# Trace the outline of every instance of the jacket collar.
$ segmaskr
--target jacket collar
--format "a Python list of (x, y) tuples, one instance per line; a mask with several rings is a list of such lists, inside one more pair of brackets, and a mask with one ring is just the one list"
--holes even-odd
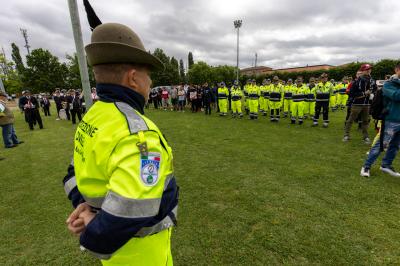
[(131, 89), (121, 85), (100, 83), (96, 85), (97, 94), (100, 100), (106, 102), (125, 102), (133, 108), (138, 111), (142, 114), (144, 114), (145, 99), (142, 95)]

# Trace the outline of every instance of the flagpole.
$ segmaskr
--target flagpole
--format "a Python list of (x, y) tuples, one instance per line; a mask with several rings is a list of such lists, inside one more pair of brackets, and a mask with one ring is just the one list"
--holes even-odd
[(84, 50), (82, 35), (78, 9), (76, 0), (68, 0), (70, 14), (72, 26), (78, 61), (80, 73), (81, 81), (85, 99), (85, 104), (87, 111), (92, 105), (91, 91), (86, 58)]

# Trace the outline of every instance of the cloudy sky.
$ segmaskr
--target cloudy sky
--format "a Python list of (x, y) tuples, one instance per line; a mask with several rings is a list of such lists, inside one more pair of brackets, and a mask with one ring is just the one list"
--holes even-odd
[[(248, 67), (254, 64), (255, 53), (258, 53), (258, 64), (278, 68), (320, 64), (329, 64), (336, 65), (359, 60), (369, 60), (374, 61), (384, 58), (400, 58), (400, 0), (321, 0), (317, 1), (301, 0), (217, 0), (204, 1), (196, 0), (90, 0), (91, 4), (103, 22), (120, 22), (131, 26), (141, 37), (148, 51), (160, 47), (169, 55), (186, 61), (188, 52), (193, 51), (195, 61), (203, 60), (213, 65), (223, 64), (236, 65), (236, 34), (232, 20), (243, 19), (243, 25), (240, 31), (240, 67)], [(68, 8), (67, 0), (1, 0), (0, 17), (0, 46), (4, 47), (6, 54), (10, 54), (10, 43), (14, 42), (20, 47), (21, 53), (25, 55), (24, 41), (19, 29), (24, 28), (28, 30), (29, 40), (32, 49), (41, 47), (48, 49), (64, 61), (66, 53), (72, 54), (75, 50)], [(85, 44), (90, 40), (90, 32), (82, 2), (78, 0), (83, 35)]]

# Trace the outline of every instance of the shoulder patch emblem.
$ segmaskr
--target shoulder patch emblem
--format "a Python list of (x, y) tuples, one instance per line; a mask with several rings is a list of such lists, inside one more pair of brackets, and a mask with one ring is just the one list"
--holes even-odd
[(141, 156), (141, 165), (140, 174), (142, 182), (147, 186), (152, 186), (156, 185), (159, 179), (159, 173), (161, 157), (160, 153), (149, 153), (148, 156)]

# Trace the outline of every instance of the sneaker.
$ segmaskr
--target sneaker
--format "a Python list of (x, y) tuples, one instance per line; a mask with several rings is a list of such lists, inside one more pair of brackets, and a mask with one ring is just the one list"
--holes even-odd
[(400, 177), (400, 173), (396, 172), (394, 168), (391, 166), (381, 166), (380, 169), (381, 171), (386, 173), (392, 176), (396, 177)]
[(323, 123), (323, 127), (326, 128), (327, 128), (329, 124), (327, 123)]
[(56, 118), (56, 121), (59, 121), (60, 119), (61, 118)]
[(369, 138), (365, 138), (364, 141), (365, 144), (371, 144), (371, 142)]
[(316, 127), (318, 126), (318, 122), (313, 122), (313, 125), (311, 126)]
[(363, 177), (370, 177), (370, 169), (368, 168), (362, 167), (361, 170), (360, 175)]
[(344, 136), (343, 141), (344, 142), (348, 142), (350, 139), (350, 137), (348, 136)]

